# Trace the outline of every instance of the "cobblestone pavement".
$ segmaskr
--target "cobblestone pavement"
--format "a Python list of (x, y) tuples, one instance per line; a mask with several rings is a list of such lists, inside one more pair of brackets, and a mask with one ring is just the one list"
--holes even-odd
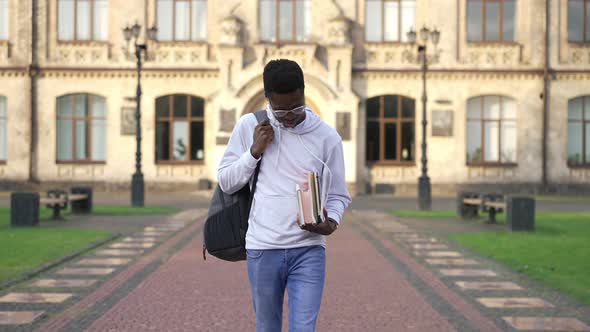
[[(446, 241), (439, 231), (434, 231), (414, 221), (407, 222), (361, 205), (355, 205), (346, 216), (344, 225), (328, 240), (326, 285), (317, 331), (590, 331), (590, 308), (548, 289), (498, 264), (463, 250)], [(254, 331), (254, 318), (245, 263), (228, 263), (210, 257), (204, 262), (201, 253), (203, 219), (191, 222), (197, 211), (187, 211), (130, 235), (39, 277), (0, 294), (0, 331)]]

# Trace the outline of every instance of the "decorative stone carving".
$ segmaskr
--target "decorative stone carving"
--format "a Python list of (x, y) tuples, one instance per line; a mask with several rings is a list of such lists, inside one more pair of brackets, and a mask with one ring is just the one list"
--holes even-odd
[(263, 56), (261, 59), (263, 64), (266, 64), (269, 60), (274, 59), (286, 58), (295, 61), (303, 67), (305, 67), (312, 64), (316, 54), (317, 45), (313, 44), (289, 44), (278, 47), (275, 45), (264, 45)]
[(336, 118), (337, 122), (336, 127), (337, 131), (341, 137), (343, 141), (349, 141), (351, 138), (351, 116), (350, 112), (337, 112), (336, 114)]
[(241, 45), (242, 41), (241, 34), (242, 30), (243, 22), (240, 18), (232, 14), (222, 20), (221, 25), (221, 30), (222, 32), (220, 40), (220, 44), (225, 45), (237, 46)]
[(236, 110), (237, 109), (234, 108), (230, 109), (221, 109), (219, 115), (219, 130), (220, 132), (224, 132), (231, 133), (235, 124), (235, 118)]
[(370, 174), (369, 176), (373, 182), (380, 183), (384, 183), (392, 181), (401, 181), (406, 180), (415, 179), (417, 175), (417, 168), (413, 167), (386, 166), (385, 166), (376, 166), (369, 169)]
[(520, 47), (519, 45), (471, 45), (467, 47), (466, 55), (459, 61), (463, 64), (486, 65), (514, 65), (521, 62)]
[(121, 112), (121, 135), (135, 135), (136, 131), (135, 108), (131, 107), (122, 107)]
[(496, 54), (491, 52), (486, 54), (487, 56), (487, 63), (490, 64), (496, 64)]
[(229, 141), (230, 136), (217, 136), (216, 139), (216, 145), (227, 145)]
[(574, 64), (581, 64), (582, 62), (582, 51), (580, 50), (576, 50), (571, 53), (572, 58), (571, 63)]
[(105, 64), (110, 62), (111, 59), (110, 54), (110, 45), (103, 43), (62, 43), (57, 45), (52, 60), (58, 63), (77, 65), (97, 65), (97, 63), (101, 63)]
[(156, 57), (158, 61), (167, 61), (169, 58), (169, 52), (167, 51), (161, 51), (157, 53), (157, 57)]
[(394, 44), (390, 45), (386, 44), (367, 44), (365, 47), (365, 56), (368, 67), (394, 67), (403, 64), (414, 64), (417, 62), (416, 55), (416, 51), (414, 45), (410, 44)]
[(350, 30), (350, 20), (346, 17), (342, 15), (339, 15), (328, 22), (327, 44), (337, 46), (348, 45), (351, 43)]
[(437, 136), (448, 137), (453, 136), (453, 112), (449, 110), (432, 110), (432, 136)]
[(87, 165), (65, 164), (61, 164), (57, 166), (57, 177), (61, 179), (69, 180), (74, 179), (101, 179), (105, 174), (104, 170), (105, 166), (103, 165)]
[(164, 65), (204, 65), (209, 64), (209, 45), (205, 43), (184, 42), (172, 43), (174, 44), (166, 43), (154, 43), (151, 49), (153, 52), (153, 58), (156, 63)]
[(163, 178), (192, 178), (201, 177), (205, 173), (203, 165), (165, 165), (161, 164), (156, 166), (156, 176)]

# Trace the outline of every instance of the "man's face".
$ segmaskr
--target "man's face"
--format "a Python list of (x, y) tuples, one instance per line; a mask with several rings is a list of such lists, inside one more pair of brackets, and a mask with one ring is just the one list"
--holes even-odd
[[(280, 111), (291, 110), (305, 105), (305, 98), (302, 90), (298, 89), (297, 91), (283, 94), (275, 93), (271, 93), (268, 99), (271, 107), (273, 111)], [(293, 128), (303, 121), (305, 118), (305, 111), (298, 114), (294, 112), (287, 112), (284, 116), (280, 117), (275, 113), (276, 120), (288, 128)]]

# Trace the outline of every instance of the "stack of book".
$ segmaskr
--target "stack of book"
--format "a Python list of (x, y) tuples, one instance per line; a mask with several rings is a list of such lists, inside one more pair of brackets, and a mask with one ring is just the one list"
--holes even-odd
[(325, 219), (323, 212), (324, 208), (322, 199), (321, 198), (320, 187), (318, 174), (314, 172), (308, 173), (306, 184), (296, 185), (296, 190), (298, 201), (298, 206), (299, 210), (298, 215), (298, 223), (300, 227), (304, 226), (306, 224), (317, 224), (323, 222)]

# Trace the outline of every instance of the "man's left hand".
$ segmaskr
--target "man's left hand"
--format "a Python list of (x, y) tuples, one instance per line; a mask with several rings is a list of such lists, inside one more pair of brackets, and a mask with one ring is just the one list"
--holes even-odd
[(327, 217), (327, 213), (328, 212), (324, 211), (325, 221), (318, 224), (305, 224), (304, 226), (300, 227), (305, 230), (327, 236), (328, 235), (332, 234), (336, 229), (336, 227), (337, 223), (333, 220)]

